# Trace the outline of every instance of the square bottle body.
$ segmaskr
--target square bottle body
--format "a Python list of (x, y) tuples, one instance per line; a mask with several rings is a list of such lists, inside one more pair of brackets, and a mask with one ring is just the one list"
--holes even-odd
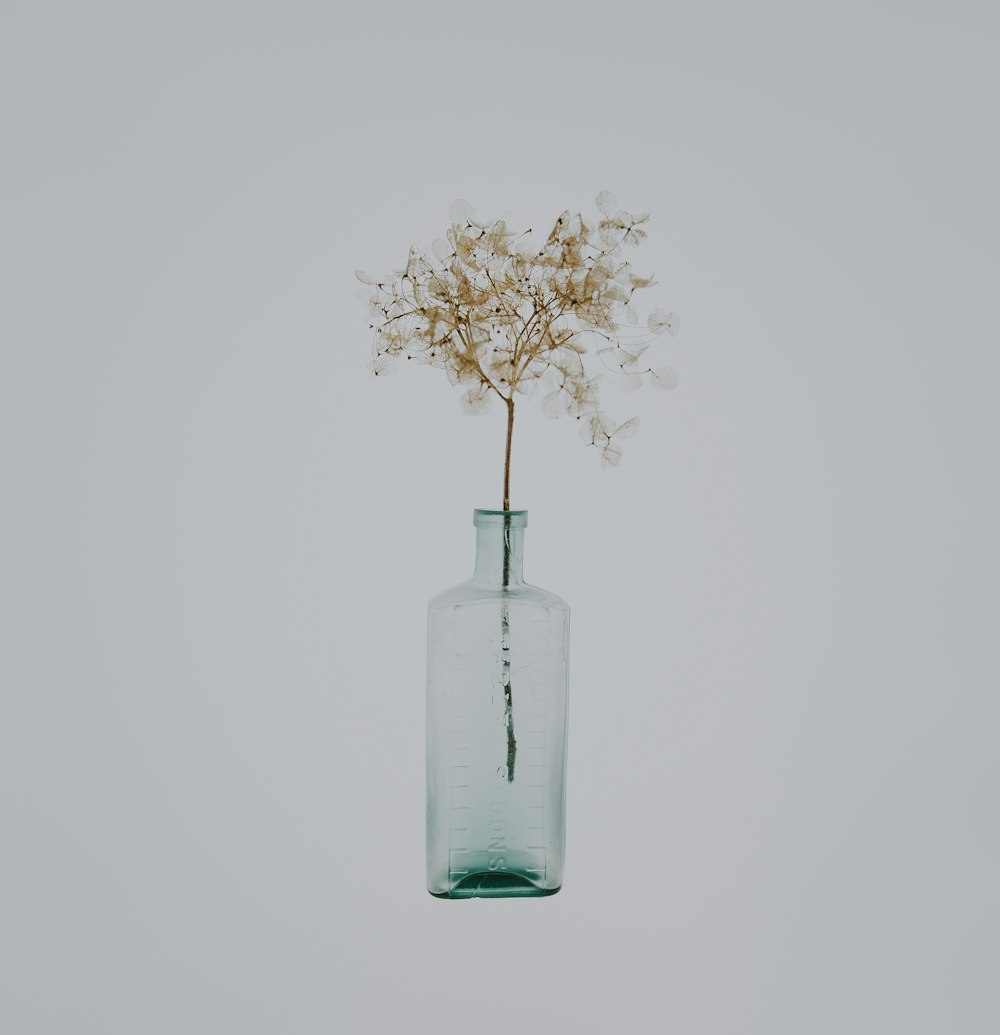
[(432, 895), (451, 898), (537, 896), (554, 894), (562, 885), (565, 838), (566, 707), (569, 638), (569, 607), (560, 598), (522, 582), (503, 588), (485, 586), (473, 580), (432, 599), (428, 612), (427, 744), (427, 886)]

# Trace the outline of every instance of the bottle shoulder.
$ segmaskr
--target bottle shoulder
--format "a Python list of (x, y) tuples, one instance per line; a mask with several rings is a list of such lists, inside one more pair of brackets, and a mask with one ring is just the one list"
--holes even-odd
[(568, 603), (555, 594), (536, 586), (526, 583), (521, 583), (503, 590), (469, 580), (446, 590), (432, 597), (428, 604), (429, 612), (506, 601), (515, 607), (520, 605), (536, 607), (541, 607), (548, 611), (562, 611), (568, 614), (570, 610)]

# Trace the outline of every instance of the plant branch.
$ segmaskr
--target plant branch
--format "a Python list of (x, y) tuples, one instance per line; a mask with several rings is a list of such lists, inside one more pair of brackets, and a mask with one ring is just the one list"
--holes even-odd
[(514, 419), (514, 403), (513, 392), (507, 399), (507, 422), (503, 490), (503, 503), (502, 510), (510, 510), (510, 469), (512, 438)]

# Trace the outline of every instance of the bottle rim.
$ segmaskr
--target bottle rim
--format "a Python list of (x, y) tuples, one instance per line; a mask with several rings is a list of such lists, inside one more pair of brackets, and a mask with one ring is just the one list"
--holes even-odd
[(475, 527), (491, 527), (526, 528), (528, 511), (524, 510), (500, 510), (482, 509), (476, 508), (473, 513)]

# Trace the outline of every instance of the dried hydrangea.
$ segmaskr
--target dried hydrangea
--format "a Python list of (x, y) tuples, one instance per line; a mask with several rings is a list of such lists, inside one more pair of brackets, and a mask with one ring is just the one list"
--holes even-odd
[(562, 212), (542, 245), (533, 240), (531, 230), (512, 232), (503, 220), (479, 222), (467, 201), (453, 203), (447, 239), (435, 240), (429, 252), (412, 246), (405, 267), (380, 280), (358, 272), (357, 277), (371, 289), (367, 297), (373, 334), (373, 369), (376, 376), (385, 374), (393, 361), (402, 357), (441, 368), (461, 393), (462, 404), (469, 413), (482, 413), (496, 395), (507, 409), (507, 428), (503, 488), (503, 510), (510, 509), (510, 459), (516, 395), (543, 389), (542, 408), (549, 417), (571, 416), (580, 421), (583, 441), (599, 450), (604, 467), (620, 464), (621, 446), (638, 428), (637, 416), (617, 424), (599, 406), (600, 379), (610, 371), (627, 390), (648, 383), (665, 390), (676, 386), (677, 376), (673, 368), (648, 365), (645, 353), (652, 339), (663, 333), (676, 334), (677, 316), (656, 308), (641, 326), (634, 293), (653, 285), (653, 277), (636, 274), (622, 252), (644, 241), (649, 216), (619, 210), (614, 195), (604, 190), (597, 197), (598, 218)]

